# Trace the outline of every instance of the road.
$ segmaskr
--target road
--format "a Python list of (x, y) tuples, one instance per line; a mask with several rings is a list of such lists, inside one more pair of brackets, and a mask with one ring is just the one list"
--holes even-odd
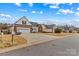
[(8, 52), (0, 54), (0, 56), (72, 56), (79, 55), (79, 34), (75, 34), (75, 35), (68, 37), (60, 39), (49, 41), (51, 42), (47, 42), (40, 44), (31, 46), (20, 49), (15, 50)]

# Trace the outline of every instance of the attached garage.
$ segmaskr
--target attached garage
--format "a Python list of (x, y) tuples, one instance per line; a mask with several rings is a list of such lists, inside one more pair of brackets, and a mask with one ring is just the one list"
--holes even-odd
[(30, 29), (28, 28), (23, 28), (21, 29), (20, 29), (16, 32), (21, 32), (22, 34), (29, 33), (30, 33)]
[(26, 26), (22, 25), (16, 25), (14, 28), (15, 33), (23, 33), (21, 34), (26, 33), (30, 33), (32, 28), (32, 26), (30, 25), (24, 25)]

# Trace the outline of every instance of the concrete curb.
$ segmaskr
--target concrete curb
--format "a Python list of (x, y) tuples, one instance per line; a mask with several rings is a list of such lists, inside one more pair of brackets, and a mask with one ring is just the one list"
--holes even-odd
[(74, 35), (76, 34), (71, 34), (73, 35), (69, 35), (62, 37), (61, 37), (58, 39), (69, 37)]
[(18, 49), (25, 47), (26, 47), (26, 44), (22, 44), (20, 45), (14, 46), (1, 49), (0, 48), (0, 53), (3, 53), (8, 52), (13, 50)]

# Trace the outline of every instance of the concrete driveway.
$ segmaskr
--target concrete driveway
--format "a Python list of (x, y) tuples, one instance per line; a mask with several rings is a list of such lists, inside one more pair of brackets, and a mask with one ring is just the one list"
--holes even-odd
[(26, 34), (21, 34), (22, 37), (27, 40), (27, 44), (30, 45), (38, 44), (41, 43), (53, 40), (60, 38), (56, 36), (44, 35), (46, 34), (34, 33), (24, 33)]
[(0, 55), (7, 56), (64, 56), (62, 55), (67, 56), (74, 55), (72, 56), (79, 55), (79, 34), (75, 34), (75, 35), (68, 37), (57, 40), (53, 40), (49, 42), (47, 42), (40, 44), (31, 46), (24, 48), (12, 51), (5, 53), (0, 54)]

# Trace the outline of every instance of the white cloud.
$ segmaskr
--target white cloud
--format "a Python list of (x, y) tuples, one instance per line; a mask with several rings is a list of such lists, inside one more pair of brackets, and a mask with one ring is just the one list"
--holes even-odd
[(75, 19), (74, 21), (78, 21), (79, 23), (79, 19)]
[(27, 12), (27, 10), (25, 9), (16, 9), (19, 11), (23, 12)]
[(56, 5), (51, 5), (48, 7), (53, 8), (60, 8)]
[(36, 13), (36, 11), (32, 11), (32, 13)]
[(74, 3), (69, 3), (69, 5), (72, 5)]
[(0, 17), (3, 17), (8, 18), (6, 17), (11, 18), (11, 15), (5, 14), (0, 14)]
[(43, 14), (43, 11), (34, 11), (34, 10), (30, 13), (36, 13)]
[(15, 2), (16, 6), (21, 6), (21, 4), (20, 3), (16, 3)]
[(40, 11), (40, 14), (43, 14), (43, 11)]
[(33, 3), (28, 3), (31, 8), (33, 5)]
[(46, 3), (42, 4), (45, 6), (49, 5), (49, 8), (59, 8), (59, 3)]
[(50, 4), (49, 3), (45, 3), (42, 5), (46, 6)]
[(79, 10), (79, 7), (76, 9)]
[(60, 14), (58, 11), (56, 14)]
[(51, 8), (58, 8), (55, 6), (51, 6), (53, 5), (49, 6)]
[(72, 10), (68, 9), (59, 9), (59, 12), (66, 15), (66, 14), (70, 14), (74, 13)]
[(49, 3), (52, 4), (48, 7), (53, 8), (59, 8), (59, 4), (61, 3)]
[(75, 16), (79, 16), (79, 12), (77, 12), (76, 11)]
[(12, 16), (8, 14), (0, 14), (0, 20), (3, 22), (7, 23), (11, 23), (16, 19), (18, 18)]

